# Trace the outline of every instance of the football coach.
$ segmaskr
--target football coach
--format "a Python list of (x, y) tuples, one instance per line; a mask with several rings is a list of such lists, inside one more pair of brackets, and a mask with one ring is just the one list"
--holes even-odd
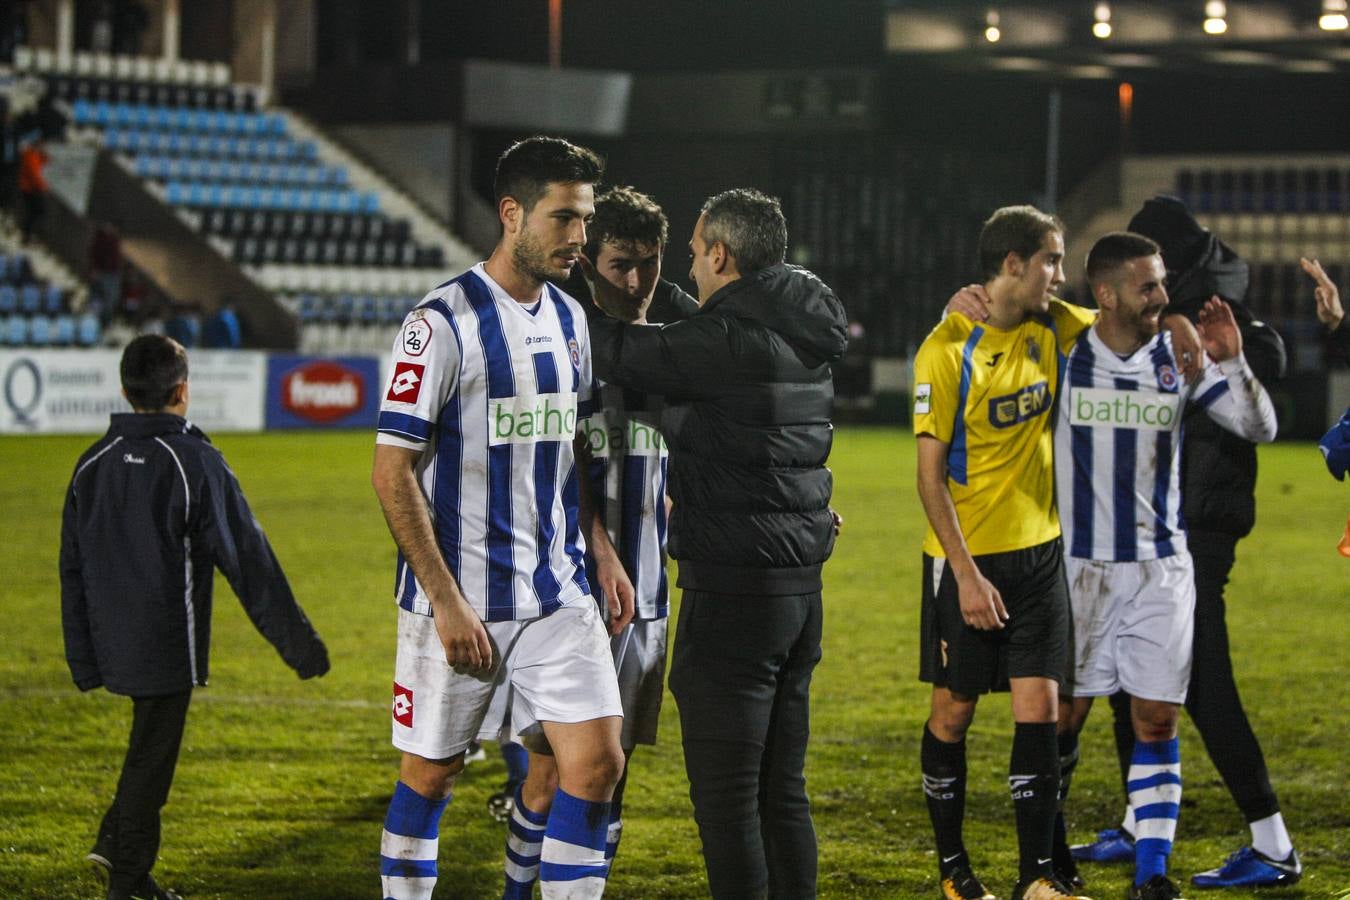
[(815, 897), (817, 849), (803, 772), (809, 728), (809, 684), (822, 649), (821, 571), (835, 540), (829, 469), (833, 391), (830, 365), (840, 359), (846, 346), (846, 315), (832, 290), (810, 272), (784, 264), (788, 228), (778, 201), (753, 190), (736, 189), (713, 196), (704, 204), (689, 245), (700, 309), (686, 320), (660, 327), (598, 321), (591, 324), (595, 375), (605, 381), (666, 397), (661, 427), (670, 451), (670, 555), (678, 560), (682, 597), (669, 681), (681, 717), (685, 762), (713, 898)]

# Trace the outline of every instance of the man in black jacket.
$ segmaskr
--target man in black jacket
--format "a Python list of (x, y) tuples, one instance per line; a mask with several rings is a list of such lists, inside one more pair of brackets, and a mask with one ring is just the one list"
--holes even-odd
[(207, 684), (213, 567), (221, 568), (254, 624), (302, 679), (323, 675), (329, 668), (327, 651), (292, 594), (282, 569), (227, 463), (202, 432), (185, 419), (189, 399), (187, 355), (180, 345), (161, 335), (145, 335), (128, 344), (121, 361), (122, 391), (136, 412), (113, 414), (109, 431), (79, 458), (64, 507), (60, 561), (62, 616), (67, 661), (77, 687), (86, 691), (100, 686), (133, 699), (133, 721), (129, 745), (113, 803), (104, 816), (93, 851), (87, 857), (97, 875), (108, 880), (107, 900), (171, 900), (179, 895), (159, 887), (150, 874), (160, 843), (160, 812), (170, 788), (193, 686)]
[(658, 328), (595, 319), (591, 325), (595, 374), (603, 380), (666, 397), (661, 430), (670, 448), (670, 554), (679, 561), (679, 586), (684, 588), (669, 680), (681, 715), (685, 759), (711, 892), (715, 898), (814, 897), (817, 852), (803, 772), (809, 725), (809, 683), (821, 651), (821, 567), (832, 551), (836, 526), (829, 506), (832, 388), (830, 364), (840, 358), (846, 346), (846, 315), (832, 291), (810, 272), (785, 265), (786, 224), (777, 200), (741, 188), (717, 195), (706, 201), (689, 245), (701, 309), (685, 321)]

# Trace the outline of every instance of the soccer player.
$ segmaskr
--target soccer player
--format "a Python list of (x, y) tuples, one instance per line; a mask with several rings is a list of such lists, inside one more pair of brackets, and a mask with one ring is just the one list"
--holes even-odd
[(1181, 896), (1165, 874), (1182, 796), (1177, 722), (1190, 679), (1195, 591), (1193, 568), (1180, 515), (1181, 420), (1187, 404), (1193, 404), (1222, 426), (1249, 441), (1273, 441), (1276, 426), (1273, 406), (1242, 356), (1242, 338), (1231, 309), (1215, 296), (1201, 310), (1199, 329), (1208, 361), (1199, 381), (1184, 386), (1170, 337), (1158, 330), (1167, 299), (1165, 269), (1158, 244), (1140, 235), (1120, 231), (1099, 238), (1088, 255), (1087, 278), (1101, 315), (1096, 325), (1079, 337), (1068, 356), (1066, 382), (1059, 406), (1055, 453), (1059, 503), (1068, 551), (1066, 565), (1073, 616), (1075, 657), (1066, 698), (1061, 708), (1062, 754), (1076, 755), (1076, 739), (1095, 698), (1124, 690), (1130, 695), (1135, 741), (1128, 780), (1136, 872), (1130, 898), (1167, 900)]
[(1070, 625), (1052, 466), (1052, 409), (1059, 387), (1060, 357), (1093, 319), (1093, 313), (1059, 301), (1052, 293), (1064, 281), (1062, 224), (1055, 218), (1026, 205), (998, 209), (984, 225), (978, 246), (989, 306), (988, 322), (979, 325), (960, 313), (949, 315), (924, 341), (915, 360), (914, 430), (918, 438), (918, 489), (930, 526), (924, 542), (921, 679), (933, 683), (931, 713), (923, 733), (921, 759), (924, 786), (937, 843), (942, 893), (946, 898), (991, 898), (973, 871), (962, 837), (966, 784), (966, 736), (980, 694), (1010, 687), (1015, 728), (1009, 775), (1021, 857), (1014, 900), (1052, 900), (1072, 896), (1053, 874), (1051, 847), (1059, 774), (1056, 734), (1058, 684), (1064, 676)]
[(93, 850), (86, 857), (99, 877), (108, 881), (107, 900), (178, 900), (180, 894), (159, 886), (151, 873), (160, 845), (160, 813), (172, 784), (192, 690), (207, 683), (214, 566), (226, 576), (256, 626), (301, 678), (319, 677), (329, 670), (327, 650), (296, 601), (270, 545), (221, 453), (185, 418), (190, 399), (188, 358), (181, 344), (161, 335), (144, 335), (128, 343), (120, 362), (122, 389), (134, 412), (113, 414), (107, 434), (82, 455), (70, 482), (63, 517), (60, 558), (61, 605), (66, 657), (76, 686), (85, 691), (100, 687), (132, 699), (133, 719), (129, 743), (113, 802), (103, 818)]
[(511, 708), (512, 721), (539, 723), (556, 757), (560, 782), (543, 829), (540, 876), (544, 897), (598, 898), (604, 889), (609, 801), (624, 764), (619, 739), (622, 713), (608, 639), (585, 571), (584, 554), (590, 548), (616, 631), (632, 616), (632, 588), (599, 520), (589, 513), (587, 472), (575, 455), (586, 451), (576, 423), (587, 414), (593, 391), (588, 333), (582, 306), (548, 281), (565, 279), (579, 258), (603, 165), (592, 152), (559, 139), (536, 137), (512, 145), (499, 159), (494, 186), (503, 233), (489, 260), (434, 290), (407, 318), (394, 346), (389, 386), (379, 417), (373, 483), (399, 552), (395, 589), (400, 608), (393, 702), (393, 742), (404, 754), (380, 845), (384, 898), (430, 898), (435, 883), (439, 824), (470, 740), (484, 736), (490, 706)]
[[(580, 427), (589, 444), (595, 507), (635, 589), (635, 618), (610, 641), (618, 679), (624, 717), (620, 740), (626, 764), (611, 801), (606, 856), (612, 863), (622, 834), (622, 801), (632, 754), (637, 744), (655, 744), (664, 684), (668, 617), (666, 559), (668, 450), (658, 430), (659, 399), (610, 384), (597, 383), (599, 401)], [(653, 200), (632, 188), (618, 187), (597, 198), (583, 256), (568, 288), (576, 297), (590, 297), (586, 314), (637, 324), (678, 321), (697, 311), (697, 303), (675, 285), (659, 277), (668, 231), (667, 217)], [(529, 897), (538, 871), (536, 860), (557, 777), (552, 755), (532, 751), (526, 781), (516, 793), (506, 852), (506, 900)], [(594, 556), (587, 554), (588, 569), (595, 566)]]
[[(1191, 877), (1196, 887), (1255, 887), (1293, 884), (1301, 877), (1301, 869), (1260, 744), (1245, 711), (1234, 674), (1225, 615), (1225, 589), (1235, 561), (1236, 545), (1255, 525), (1256, 448), (1254, 443), (1220, 426), (1195, 404), (1187, 406), (1182, 425), (1186, 438), (1181, 454), (1182, 514), (1195, 575), (1195, 608), (1190, 677), (1185, 705), (1209, 755), (1249, 827), (1252, 842), (1218, 867)], [(1146, 201), (1130, 221), (1128, 229), (1158, 242), (1168, 274), (1169, 309), (1197, 321), (1208, 300), (1217, 294), (1230, 306), (1242, 334), (1243, 356), (1258, 380), (1267, 385), (1283, 377), (1287, 354), (1277, 331), (1255, 318), (1243, 303), (1249, 284), (1248, 264), (1215, 235), (1204, 229), (1181, 200), (1161, 194)], [(1093, 862), (1134, 862), (1134, 826), (1127, 800), (1122, 826), (1102, 831), (1094, 842), (1073, 847), (1074, 856)], [(1122, 692), (1110, 697), (1122, 783), (1126, 784), (1135, 742), (1129, 696)], [(1319, 302), (1317, 315), (1335, 318), (1334, 308)], [(1311, 262), (1305, 261), (1305, 271), (1317, 278)]]

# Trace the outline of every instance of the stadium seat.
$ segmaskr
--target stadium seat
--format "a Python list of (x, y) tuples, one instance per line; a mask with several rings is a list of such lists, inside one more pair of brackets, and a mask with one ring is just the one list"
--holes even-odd
[(59, 285), (48, 283), (43, 291), (42, 311), (47, 315), (56, 316), (66, 311), (66, 300), (65, 293)]
[(46, 315), (38, 314), (28, 318), (28, 344), (39, 347), (50, 344), (53, 333), (53, 326), (52, 319)]
[(36, 283), (26, 283), (19, 289), (19, 311), (27, 315), (35, 315), (40, 312), (42, 305), (42, 290)]
[(54, 318), (51, 343), (56, 346), (69, 346), (75, 343), (76, 331), (76, 323), (74, 317), (68, 314), (63, 314)]
[(18, 311), (18, 293), (15, 287), (10, 284), (0, 284), (0, 315), (11, 315)]
[(88, 347), (96, 345), (100, 341), (102, 329), (98, 317), (92, 313), (84, 313), (77, 321), (76, 343), (81, 346)]

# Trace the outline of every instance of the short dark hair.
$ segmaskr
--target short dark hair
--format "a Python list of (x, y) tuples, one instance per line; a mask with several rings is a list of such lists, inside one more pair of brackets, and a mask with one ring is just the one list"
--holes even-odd
[(668, 220), (661, 208), (648, 196), (630, 187), (613, 187), (595, 200), (595, 217), (587, 226), (586, 255), (592, 262), (596, 261), (601, 243), (606, 242), (664, 247), (668, 239)]
[(149, 334), (136, 337), (125, 347), (120, 363), (120, 375), (122, 387), (131, 406), (137, 411), (150, 412), (162, 410), (171, 405), (176, 387), (188, 379), (188, 361), (186, 351), (177, 341), (163, 335)]
[(744, 275), (784, 262), (787, 242), (787, 224), (778, 200), (752, 189), (732, 189), (710, 197), (702, 207), (704, 241), (709, 244), (719, 240), (735, 260), (737, 271)]
[(1064, 225), (1056, 216), (1045, 213), (1029, 205), (1016, 205), (997, 209), (984, 224), (979, 237), (978, 250), (981, 269), (984, 279), (991, 279), (1000, 274), (1003, 262), (1010, 252), (1024, 260), (1029, 259), (1041, 248), (1047, 234), (1053, 232), (1064, 233)]
[(1108, 233), (1097, 240), (1089, 251), (1086, 264), (1086, 275), (1089, 285), (1095, 285), (1107, 279), (1129, 261), (1137, 258), (1161, 255), (1161, 246), (1150, 238), (1134, 232), (1123, 231)]
[(504, 197), (510, 196), (522, 205), (528, 213), (548, 189), (548, 185), (558, 183), (566, 184), (575, 183), (596, 184), (603, 178), (604, 164), (598, 155), (586, 148), (575, 145), (561, 138), (534, 136), (513, 144), (498, 159), (494, 181), (494, 198), (498, 205)]

